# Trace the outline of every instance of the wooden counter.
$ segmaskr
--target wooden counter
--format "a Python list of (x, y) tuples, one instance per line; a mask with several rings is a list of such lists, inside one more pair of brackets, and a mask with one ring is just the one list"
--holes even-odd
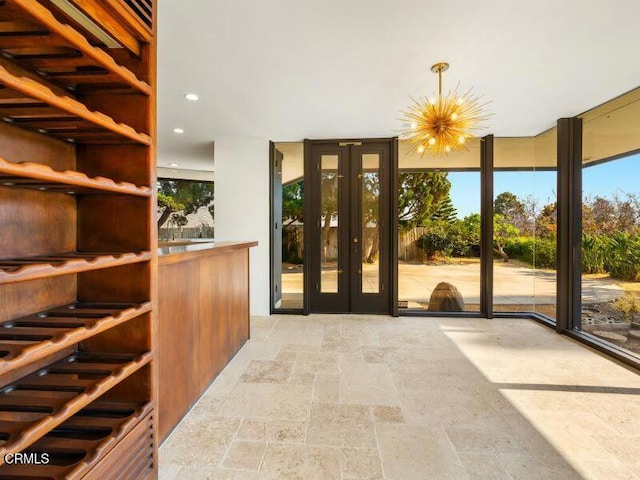
[(158, 402), (159, 436), (162, 441), (178, 423), (249, 337), (249, 248), (256, 246), (258, 242), (217, 242), (167, 246), (159, 249), (158, 335), (157, 354), (159, 391)]

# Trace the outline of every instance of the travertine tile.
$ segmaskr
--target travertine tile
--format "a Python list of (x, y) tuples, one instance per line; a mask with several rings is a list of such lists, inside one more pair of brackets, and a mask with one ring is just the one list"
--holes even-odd
[(258, 471), (260, 467), (267, 445), (266, 443), (260, 442), (234, 441), (229, 448), (222, 462), (222, 467), (226, 469), (239, 470), (253, 470)]
[(625, 467), (632, 471), (637, 478), (634, 478), (634, 480), (640, 480), (640, 465), (628, 464), (624, 464)]
[(282, 444), (270, 444), (265, 455), (259, 477), (260, 480), (339, 480), (341, 476), (341, 450), (333, 447), (280, 443)]
[(180, 424), (168, 438), (163, 445), (162, 460), (168, 464), (185, 466), (196, 465), (216, 466), (220, 463), (240, 424), (240, 419), (224, 418), (209, 419), (205, 422), (200, 421), (194, 417), (188, 417)]
[(346, 362), (342, 367), (342, 383), (347, 386), (370, 385), (382, 385), (394, 388), (390, 371), (386, 364), (378, 364), (361, 361), (357, 362)]
[(640, 433), (640, 402), (635, 401), (638, 395), (613, 395), (608, 395), (606, 402), (600, 402), (597, 404), (590, 403), (591, 411), (610, 426), (616, 429), (618, 433), (624, 435)]
[(634, 435), (600, 435), (596, 436), (597, 439), (607, 452), (614, 456), (618, 460), (626, 464), (640, 466), (640, 434)]
[(189, 412), (192, 417), (196, 417), (204, 421), (208, 418), (219, 416), (218, 413), (220, 408), (224, 401), (224, 397), (220, 397), (205, 393), (193, 407)]
[(445, 430), (450, 440), (457, 452), (495, 454), (501, 452), (515, 452), (528, 453), (528, 444), (518, 436), (509, 431), (491, 430), (485, 430), (465, 428), (448, 427)]
[(322, 345), (322, 333), (316, 330), (312, 331), (297, 327), (285, 327), (279, 328), (277, 324), (268, 335), (264, 341), (271, 344), (292, 344), (318, 346)]
[(226, 366), (221, 375), (225, 373), (226, 371), (231, 370), (237, 365), (246, 365), (251, 360), (274, 360), (281, 348), (279, 344), (274, 344), (249, 340), (236, 355), (227, 367)]
[(290, 362), (295, 362), (295, 361), (297, 357), (297, 353), (296, 351), (292, 351), (282, 350), (282, 347), (274, 359), (277, 361)]
[(251, 326), (251, 340), (255, 342), (264, 342), (273, 328), (271, 326), (265, 327), (258, 326), (260, 327)]
[(291, 375), (293, 364), (292, 362), (257, 360), (252, 360), (240, 378), (240, 382), (247, 383), (287, 383)]
[(407, 423), (412, 423), (416, 425), (451, 427), (459, 427), (502, 430), (506, 421), (499, 417), (497, 413), (490, 404), (466, 397), (463, 391), (453, 391), (444, 386), (434, 384), (430, 392), (419, 390), (399, 390), (400, 404)]
[(374, 448), (376, 444), (372, 418), (367, 407), (362, 405), (320, 404), (313, 403), (312, 406), (306, 440), (308, 444), (361, 447), (366, 448)]
[(390, 406), (381, 406), (379, 405), (370, 407), (372, 416), (375, 423), (406, 423), (400, 407)]
[(308, 422), (304, 421), (273, 420), (266, 423), (266, 440), (271, 443), (304, 443), (306, 435)]
[(255, 480), (259, 473), (255, 471), (248, 471), (228, 470), (220, 468), (196, 466), (184, 467), (179, 470), (174, 480)]
[(384, 347), (367, 345), (362, 347), (362, 354), (364, 361), (371, 363), (385, 363), (391, 354), (397, 351), (400, 347), (394, 346), (390, 346)]
[(316, 375), (311, 373), (293, 372), (289, 378), (288, 383), (294, 385), (313, 385), (315, 381)]
[(341, 387), (341, 403), (349, 404), (370, 405), (381, 405), (396, 406), (400, 405), (400, 398), (397, 393), (393, 384), (354, 385), (343, 385)]
[(281, 384), (255, 384), (239, 383), (228, 395), (219, 411), (220, 415), (228, 417), (283, 419), (299, 420), (308, 418), (311, 399), (312, 386)]
[(308, 424), (307, 420), (299, 421), (290, 420), (256, 419), (244, 419), (235, 437), (235, 440), (249, 441), (253, 442), (286, 443), (304, 443)]
[(505, 454), (498, 454), (498, 457), (510, 476), (516, 480), (532, 480), (547, 479), (552, 480), (556, 479), (560, 480), (581, 480), (582, 478), (568, 461), (558, 455), (541, 457), (524, 454), (510, 453)]
[(340, 375), (316, 375), (313, 391), (313, 402), (320, 403), (338, 403), (340, 400)]
[(234, 440), (240, 440), (260, 442), (265, 440), (266, 430), (266, 425), (264, 420), (250, 419), (244, 419), (237, 432)]
[(402, 424), (376, 424), (376, 431), (384, 473), (387, 478), (400, 479), (445, 479), (449, 480), (466, 479), (466, 474), (458, 458), (443, 429), (414, 426)]
[(460, 453), (459, 451), (458, 455), (470, 480), (510, 480), (511, 478), (500, 462), (496, 455), (480, 453)]
[(278, 323), (280, 318), (276, 315), (272, 315), (270, 316), (252, 316), (250, 320), (251, 322), (251, 330), (256, 327), (261, 328), (271, 328)]
[(158, 480), (174, 480), (177, 476), (178, 471), (182, 468), (180, 465), (169, 464), (161, 460), (159, 467), (158, 476)]
[(325, 327), (324, 334), (320, 350), (328, 352), (351, 353), (360, 352), (360, 344), (358, 335), (353, 333), (346, 333), (342, 331), (342, 329), (337, 328)]
[(364, 361), (362, 356), (362, 352), (359, 350), (355, 352), (339, 353), (339, 360), (341, 372), (344, 372), (344, 368), (348, 365), (355, 363), (359, 363)]
[(320, 352), (320, 345), (310, 345), (290, 343), (286, 343), (281, 345), (280, 346), (278, 355), (285, 353), (296, 353), (300, 352), (304, 353), (311, 352)]
[(368, 449), (342, 448), (342, 479), (347, 480), (355, 479), (380, 480), (384, 479), (378, 449)]
[(640, 476), (629, 467), (618, 461), (606, 461), (586, 459), (570, 459), (571, 462), (584, 479), (591, 480), (639, 480)]
[(311, 352), (301, 353), (297, 356), (297, 359), (294, 365), (294, 374), (300, 374), (326, 375), (339, 374), (340, 372), (339, 358), (337, 353), (329, 352)]

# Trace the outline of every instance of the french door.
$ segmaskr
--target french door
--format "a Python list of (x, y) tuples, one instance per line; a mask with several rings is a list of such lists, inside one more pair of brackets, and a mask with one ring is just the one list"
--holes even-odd
[(309, 182), (308, 201), (308, 211), (311, 217), (307, 225), (309, 237), (308, 246), (311, 251), (307, 252), (310, 312), (343, 313), (391, 313), (391, 199), (392, 139), (348, 142), (330, 141), (311, 141), (307, 169)]

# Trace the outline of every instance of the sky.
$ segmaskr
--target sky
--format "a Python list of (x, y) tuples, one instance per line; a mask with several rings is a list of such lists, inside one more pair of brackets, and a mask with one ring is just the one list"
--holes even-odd
[[(640, 193), (640, 154), (631, 156), (583, 169), (583, 197), (589, 197), (599, 196), (610, 197), (616, 193)], [(508, 191), (525, 198), (531, 196), (537, 199), (540, 205), (554, 202), (556, 198), (557, 182), (556, 172), (550, 171), (519, 171), (515, 172), (494, 172), (494, 189), (495, 195)], [(480, 213), (480, 172), (450, 172), (448, 175), (452, 185), (451, 190), (452, 201), (458, 212), (458, 217), (463, 218), (472, 213)]]

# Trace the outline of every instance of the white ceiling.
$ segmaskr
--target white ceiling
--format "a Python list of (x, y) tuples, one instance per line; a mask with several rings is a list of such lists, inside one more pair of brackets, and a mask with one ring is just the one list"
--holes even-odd
[[(636, 0), (447, 0), (159, 0), (159, 164), (178, 163), (181, 168), (212, 170), (212, 141), (225, 136), (248, 136), (283, 141), (319, 138), (393, 136), (399, 127), (399, 111), (407, 105), (409, 96), (431, 95), (437, 87), (437, 78), (428, 69), (436, 61), (447, 60), (452, 66), (443, 79), (445, 89), (455, 87), (457, 82), (492, 101), (489, 108), (494, 114), (486, 131), (501, 136), (535, 135), (554, 125), (557, 118), (577, 114), (640, 85), (640, 36), (637, 29), (640, 16), (640, 3)], [(187, 102), (183, 96), (187, 91), (199, 94), (200, 102)], [(172, 133), (175, 126), (185, 129), (183, 136)]]

